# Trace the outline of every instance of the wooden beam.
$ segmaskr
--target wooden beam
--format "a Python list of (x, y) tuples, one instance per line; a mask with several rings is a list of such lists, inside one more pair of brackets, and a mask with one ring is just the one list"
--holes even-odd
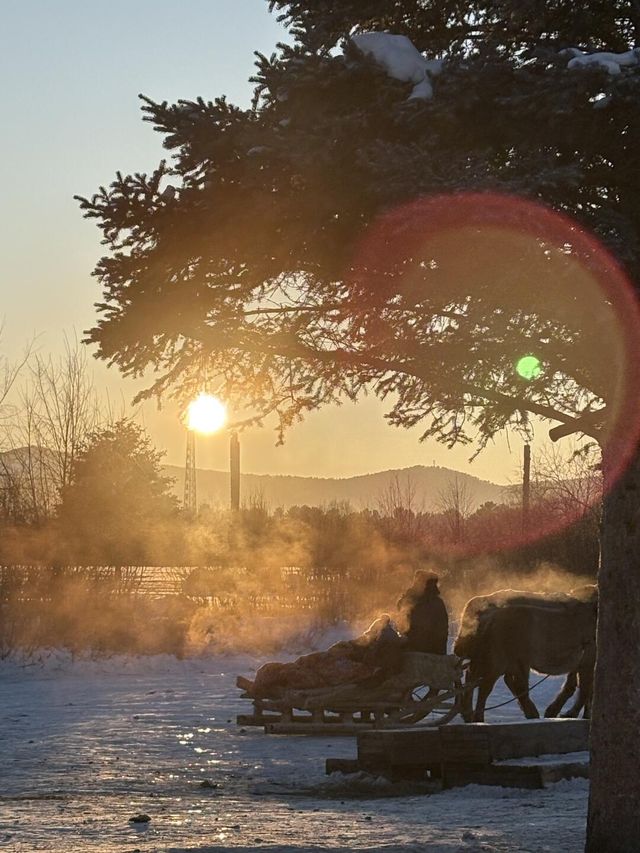
[(309, 722), (283, 722), (263, 723), (266, 733), (277, 734), (311, 735), (328, 737), (341, 736), (357, 736), (364, 727), (371, 727), (373, 723), (324, 722), (316, 723), (309, 718)]
[(444, 789), (476, 784), (538, 789), (543, 788), (547, 785), (564, 779), (579, 778), (589, 778), (589, 768), (587, 762), (556, 762), (549, 764), (518, 764), (514, 765), (500, 764), (493, 764), (485, 766), (459, 763), (444, 764), (442, 781)]
[(500, 759), (525, 757), (546, 754), (563, 754), (588, 750), (589, 720), (555, 719), (500, 724), (487, 724), (481, 723), (443, 726), (438, 728), (419, 728), (376, 730), (360, 733), (358, 737), (358, 757), (363, 765), (373, 766), (377, 763), (381, 766), (432, 766), (440, 762), (488, 765)]
[(407, 729), (361, 732), (357, 739), (358, 758), (363, 768), (388, 767), (432, 767), (440, 764), (442, 760), (440, 733), (441, 729), (433, 727), (420, 730)]
[[(548, 754), (563, 754), (589, 750), (589, 720), (581, 719), (553, 719), (547, 720), (488, 725), (490, 757), (492, 761), (503, 759), (533, 756)], [(472, 728), (481, 724), (470, 724)]]
[(325, 771), (327, 775), (329, 775), (335, 772), (340, 772), (344, 774), (349, 774), (358, 772), (362, 769), (358, 760), (356, 759), (334, 758), (328, 758), (325, 762)]

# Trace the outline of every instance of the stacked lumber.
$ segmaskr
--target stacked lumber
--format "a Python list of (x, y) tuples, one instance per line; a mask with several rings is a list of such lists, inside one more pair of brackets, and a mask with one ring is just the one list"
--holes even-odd
[[(501, 724), (467, 724), (428, 729), (391, 730), (360, 732), (357, 741), (357, 759), (327, 759), (326, 773), (364, 771), (394, 779), (431, 777), (441, 779), (443, 787), (447, 788), (474, 783), (512, 787), (540, 788), (559, 779), (588, 776), (588, 763), (585, 756), (575, 756), (588, 750), (589, 720), (554, 719)], [(558, 760), (548, 761), (535, 760), (539, 756), (558, 756)]]

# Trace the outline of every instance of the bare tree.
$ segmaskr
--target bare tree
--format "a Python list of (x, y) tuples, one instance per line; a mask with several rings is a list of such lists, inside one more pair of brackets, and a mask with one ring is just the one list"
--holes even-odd
[(76, 341), (72, 344), (65, 339), (65, 351), (57, 362), (36, 358), (32, 370), (34, 392), (39, 403), (38, 426), (42, 446), (50, 450), (50, 472), (57, 491), (69, 484), (74, 463), (89, 434), (93, 432), (101, 421), (101, 413), (95, 388), (87, 368), (87, 352)]
[(453, 542), (458, 545), (466, 539), (466, 522), (478, 503), (472, 494), (467, 481), (455, 475), (444, 488), (439, 491), (437, 502), (438, 508), (443, 515)]
[[(8, 401), (9, 395), (21, 371), (28, 361), (31, 353), (31, 344), (27, 344), (21, 357), (17, 362), (12, 362), (5, 356), (0, 356), (0, 420), (3, 420), (10, 416), (11, 411), (11, 407), (8, 407)], [(0, 338), (2, 335), (2, 324), (0, 324)]]
[[(31, 353), (31, 346), (29, 343), (18, 361), (12, 363), (6, 356), (0, 356), (0, 508), (4, 517), (13, 517), (21, 511), (21, 492), (18, 486), (17, 472), (10, 455), (5, 452), (10, 449), (10, 445), (7, 441), (8, 427), (14, 420), (17, 409), (16, 405), (10, 402), (10, 395), (20, 373), (26, 365)], [(3, 328), (0, 324), (0, 335)]]
[(404, 540), (414, 540), (422, 531), (422, 520), (423, 504), (418, 505), (416, 484), (409, 473), (402, 483), (398, 474), (395, 474), (388, 484), (379, 495), (377, 503), (378, 509), (389, 534), (395, 538), (400, 538)]
[(534, 467), (534, 497), (539, 502), (543, 502), (567, 519), (574, 519), (593, 514), (595, 523), (599, 523), (601, 505), (603, 494), (603, 481), (600, 463), (600, 452), (593, 443), (580, 446), (575, 443), (563, 452), (557, 445), (543, 448), (537, 455)]
[(17, 403), (2, 425), (5, 453), (0, 461), (0, 476), (10, 496), (11, 515), (18, 520), (39, 523), (51, 514), (62, 489), (70, 483), (74, 463), (87, 438), (103, 419), (96, 391), (88, 371), (86, 350), (75, 341), (65, 340), (64, 353), (56, 360), (35, 354), (28, 365), (28, 378), (19, 395)]

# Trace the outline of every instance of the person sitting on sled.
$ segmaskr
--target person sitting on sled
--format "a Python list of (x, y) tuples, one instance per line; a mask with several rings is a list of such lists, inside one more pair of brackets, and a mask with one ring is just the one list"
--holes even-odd
[(415, 572), (412, 586), (402, 595), (397, 604), (397, 608), (401, 615), (400, 622), (406, 626), (405, 636), (407, 641), (407, 650), (443, 655), (447, 653), (448, 627), (448, 612), (439, 592), (438, 583), (439, 579), (436, 573), (420, 570)]

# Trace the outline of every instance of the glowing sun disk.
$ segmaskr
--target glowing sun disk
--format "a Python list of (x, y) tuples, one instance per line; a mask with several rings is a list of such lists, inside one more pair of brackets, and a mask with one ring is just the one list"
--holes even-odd
[(218, 430), (225, 424), (227, 415), (226, 408), (224, 404), (217, 398), (209, 394), (202, 392), (188, 406), (186, 412), (186, 424), (188, 429), (204, 434), (209, 434)]

